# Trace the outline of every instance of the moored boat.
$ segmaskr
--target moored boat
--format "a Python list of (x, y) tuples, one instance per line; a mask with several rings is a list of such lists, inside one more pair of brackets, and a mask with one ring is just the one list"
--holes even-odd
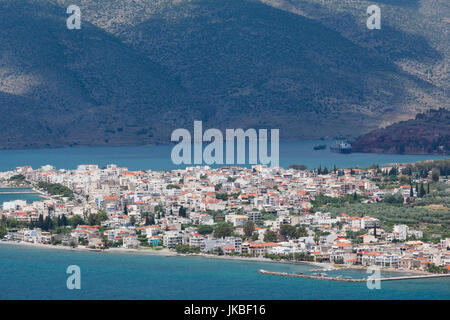
[(323, 144), (319, 145), (317, 145), (313, 147), (313, 150), (321, 150), (326, 149), (327, 145)]
[(330, 151), (335, 152), (348, 154), (352, 152), (352, 149), (351, 144), (345, 141), (336, 141), (336, 143), (330, 146)]

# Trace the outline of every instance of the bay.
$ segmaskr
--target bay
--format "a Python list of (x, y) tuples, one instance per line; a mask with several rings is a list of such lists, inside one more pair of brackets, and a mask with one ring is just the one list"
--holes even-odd
[[(74, 169), (80, 164), (97, 164), (101, 167), (111, 164), (127, 167), (131, 170), (170, 170), (183, 168), (187, 165), (175, 165), (171, 160), (172, 145), (148, 145), (143, 146), (97, 147), (80, 147), (45, 149), (0, 150), (0, 171), (12, 170), (19, 166), (29, 165), (36, 168), (49, 164), (59, 169)], [(318, 141), (280, 142), (280, 165), (286, 168), (293, 164), (303, 164), (310, 168), (318, 168), (319, 166), (331, 168), (335, 165), (339, 167), (367, 167), (373, 164), (383, 165), (388, 163), (409, 162), (431, 159), (442, 159), (446, 156), (428, 155), (405, 155), (360, 153), (342, 154), (330, 152), (328, 148), (334, 141)], [(327, 144), (328, 149), (313, 151), (313, 147), (318, 144)]]
[[(17, 200), (24, 200), (28, 202), (26, 203), (30, 203), (43, 200), (43, 198), (36, 192), (33, 189), (29, 188), (0, 188), (0, 205), (5, 202), (7, 202)], [(27, 192), (25, 193), (16, 193), (14, 192)]]
[[(338, 299), (354, 299), (358, 300), (373, 299), (450, 299), (450, 278), (423, 279), (382, 282), (380, 290), (369, 290), (365, 283), (355, 283), (337, 282), (263, 275), (258, 273), (259, 269), (288, 272), (304, 272), (316, 267), (307, 265), (264, 262), (226, 260), (195, 257), (169, 257), (128, 253), (101, 253), (38, 248), (5, 244), (0, 244), (0, 299), (176, 299)], [(66, 286), (67, 277), (66, 270), (69, 265), (78, 265), (81, 271), (81, 290), (69, 290)], [(354, 270), (346, 272), (342, 270), (342, 275), (360, 278), (368, 276), (364, 271)]]

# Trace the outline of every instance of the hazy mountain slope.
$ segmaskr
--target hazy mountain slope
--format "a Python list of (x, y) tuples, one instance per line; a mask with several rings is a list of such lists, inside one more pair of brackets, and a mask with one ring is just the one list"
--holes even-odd
[[(232, 0), (224, 1), (202, 0), (189, 1), (121, 0), (102, 1), (94, 0), (73, 1), (59, 0), (12, 1), (2, 0), (0, 4), (0, 106), (5, 121), (0, 122), (0, 147), (24, 147), (93, 144), (136, 144), (157, 142), (168, 143), (171, 130), (178, 127), (191, 127), (194, 119), (204, 120), (208, 126), (223, 128), (246, 127), (280, 127), (282, 139), (293, 139), (343, 135), (356, 136), (376, 127), (386, 119), (394, 119), (437, 104), (445, 106), (448, 102), (439, 83), (430, 83), (410, 73), (388, 54), (396, 48), (377, 50), (327, 24), (319, 18), (290, 13), (256, 1)], [(391, 33), (423, 46), (425, 51), (419, 50), (433, 62), (444, 59), (443, 53), (427, 43), (427, 39), (392, 28)], [(65, 10), (69, 4), (81, 5), (83, 20), (82, 30), (70, 31), (65, 28)], [(316, 5), (315, 10), (327, 14), (326, 6)], [(400, 51), (396, 56), (412, 56), (414, 52)]]
[[(356, 45), (334, 32), (313, 21), (297, 15), (288, 14), (254, 2), (232, 1), (195, 1), (172, 6), (123, 34), (121, 38), (129, 42), (152, 59), (166, 66), (178, 75), (185, 86), (202, 94), (210, 96), (216, 107), (212, 123), (221, 122), (225, 119), (229, 122), (252, 126), (272, 124), (290, 130), (284, 133), (285, 138), (312, 136), (311, 132), (324, 135), (328, 133), (320, 130), (325, 122), (336, 128), (333, 134), (347, 134), (355, 129), (348, 125), (357, 121), (363, 130), (395, 106), (397, 110), (408, 104), (413, 105), (418, 97), (407, 91), (411, 89), (420, 93), (420, 87), (427, 87), (425, 83), (420, 84), (401, 72), (392, 64), (379, 58), (369, 51)], [(316, 122), (319, 126), (314, 128)]]
[(1, 1), (0, 6), (0, 37), (2, 45), (0, 47), (0, 104), (2, 113), (0, 145), (4, 147), (14, 146), (23, 147), (52, 145), (116, 143), (115, 139), (119, 134), (118, 143), (146, 143), (153, 130), (161, 130), (153, 125), (164, 126), (165, 116), (170, 122), (174, 117), (168, 109), (186, 113), (184, 97), (182, 103), (177, 102), (182, 89), (174, 78), (169, 75), (164, 69), (142, 56), (114, 37), (97, 27), (84, 23), (81, 32), (67, 30), (65, 26), (65, 10), (41, 1), (31, 3), (27, 1)]
[[(278, 8), (310, 18), (336, 31), (359, 46), (370, 49), (378, 55), (394, 63), (404, 71), (429, 83), (438, 88), (430, 95), (424, 95), (419, 98), (426, 106), (434, 103), (448, 106), (450, 88), (449, 71), (448, 67), (450, 63), (450, 2), (446, 0), (363, 0), (359, 1), (349, 0), (334, 1), (322, 0), (260, 0), (263, 2)], [(381, 8), (382, 24), (382, 29), (378, 31), (368, 30), (366, 26), (367, 15), (366, 10), (368, 6), (376, 3)], [(408, 115), (398, 115), (402, 118), (413, 116), (416, 110), (412, 110)], [(388, 117), (386, 122), (392, 122), (396, 120)]]

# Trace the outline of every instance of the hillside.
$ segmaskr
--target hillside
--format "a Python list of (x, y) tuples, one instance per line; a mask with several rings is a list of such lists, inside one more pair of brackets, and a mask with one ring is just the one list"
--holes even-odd
[[(178, 1), (161, 0), (109, 1), (85, 0), (1, 0), (0, 8), (0, 108), (4, 121), (0, 121), (0, 148), (20, 148), (86, 145), (114, 145), (168, 143), (171, 131), (180, 127), (191, 128), (194, 119), (203, 120), (206, 127), (231, 128), (279, 128), (283, 140), (341, 136), (354, 137), (396, 120), (413, 117), (417, 112), (438, 105), (448, 107), (448, 80), (438, 67), (448, 62), (448, 38), (435, 30), (446, 26), (436, 22), (423, 24), (407, 31), (411, 20), (434, 21), (449, 12), (445, 1), (415, 1), (415, 6), (403, 8), (405, 1), (398, 0), (400, 10), (390, 13), (395, 19), (383, 19), (386, 32), (370, 33), (365, 28), (365, 9), (355, 11), (349, 0), (341, 1), (338, 12), (332, 12), (327, 1), (182, 0)], [(78, 4), (82, 10), (83, 22), (81, 30), (67, 30), (65, 26), (65, 10), (69, 4)], [(387, 9), (395, 5), (375, 0)], [(407, 26), (397, 28), (406, 16)], [(363, 19), (355, 20), (358, 11)]]
[(450, 150), (450, 111), (441, 108), (416, 115), (415, 119), (399, 122), (382, 129), (375, 130), (357, 139), (352, 145), (354, 151), (361, 152), (394, 153), (417, 154), (448, 154)]

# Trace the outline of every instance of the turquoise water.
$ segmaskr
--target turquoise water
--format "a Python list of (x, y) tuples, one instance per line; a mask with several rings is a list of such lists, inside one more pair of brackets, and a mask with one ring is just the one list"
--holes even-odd
[[(257, 269), (291, 272), (304, 272), (310, 270), (312, 266), (263, 262), (235, 261), (190, 257), (167, 257), (133, 254), (103, 253), (42, 249), (0, 244), (0, 299), (450, 299), (450, 278), (413, 280), (382, 282), (380, 290), (369, 290), (364, 283), (349, 283), (271, 276), (258, 274)], [(81, 290), (67, 290), (66, 285), (67, 275), (66, 270), (69, 265), (78, 265), (81, 270)], [(368, 276), (365, 272), (353, 270), (341, 274), (359, 278)]]
[[(39, 194), (28, 188), (0, 188), (0, 205), (4, 202), (7, 202), (15, 200), (26, 200), (28, 204), (37, 201), (41, 201), (42, 199), (39, 195)], [(28, 192), (30, 193), (22, 194), (1, 194), (3, 192)]]
[[(114, 164), (127, 167), (132, 170), (144, 170), (148, 169), (159, 170), (167, 170), (183, 168), (183, 164), (179, 166), (173, 164), (170, 157), (172, 146), (166, 145), (152, 146), (97, 147), (85, 147), (50, 149), (12, 150), (0, 150), (0, 171), (12, 170), (17, 166), (31, 165), (34, 169), (47, 164), (53, 165), (58, 168), (73, 169), (80, 164), (96, 164), (103, 166)], [(392, 162), (412, 162), (429, 159), (440, 159), (445, 157), (440, 156), (420, 155), (396, 155), (355, 153), (346, 155), (331, 152), (327, 150), (312, 151), (314, 145), (326, 143), (328, 147), (334, 141), (300, 141), (298, 142), (280, 142), (280, 166), (287, 167), (292, 164), (304, 164), (311, 168), (327, 166), (329, 168), (335, 165), (339, 167), (348, 167), (353, 166), (366, 167), (376, 163), (381, 165)]]
[[(30, 248), (0, 244), (0, 299), (350, 299), (450, 299), (450, 279), (430, 279), (384, 282), (381, 290), (368, 290), (365, 283), (347, 283), (288, 278), (257, 274), (258, 269), (291, 272), (307, 272), (311, 266), (273, 263), (222, 260), (188, 257), (164, 257), (144, 255), (84, 252)], [(88, 147), (28, 150), (0, 150), (0, 171), (11, 170), (18, 166), (31, 165), (34, 169), (49, 163), (58, 168), (73, 169), (80, 164), (96, 164), (103, 166), (113, 163), (134, 170), (150, 169), (157, 170), (168, 170), (184, 167), (174, 165), (169, 157), (173, 146), (129, 146), (125, 147)], [(354, 154), (347, 155), (332, 153), (328, 150), (312, 151), (313, 146), (324, 141), (280, 142), (280, 164), (285, 167), (291, 164), (304, 164), (311, 168), (322, 166), (332, 167), (369, 166), (374, 163), (383, 164), (391, 162), (413, 162), (421, 160), (444, 158), (438, 156), (408, 155)], [(81, 290), (68, 290), (65, 285), (68, 276), (65, 272), (69, 265), (79, 265), (82, 273)], [(0, 195), (0, 203), (21, 198), (30, 202), (39, 200), (38, 194), (16, 194), (12, 195)], [(342, 271), (343, 276), (368, 277), (363, 271)]]

